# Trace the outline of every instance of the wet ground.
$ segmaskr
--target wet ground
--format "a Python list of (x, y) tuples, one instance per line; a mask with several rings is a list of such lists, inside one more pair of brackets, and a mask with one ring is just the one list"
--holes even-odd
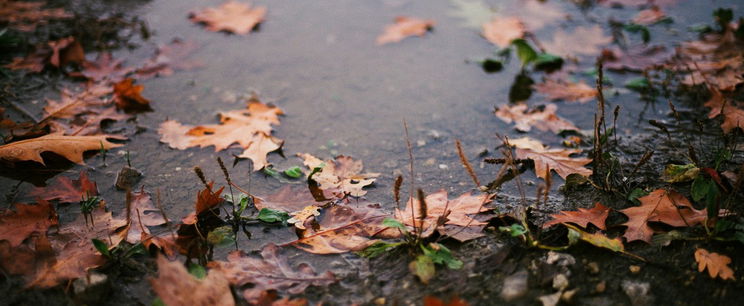
[[(509, 91), (520, 68), (516, 57), (499, 73), (487, 74), (475, 61), (492, 56), (497, 48), (479, 35), (481, 29), (466, 25), (481, 18), (475, 13), (458, 14), (458, 4), (481, 2), (461, 0), (415, 1), (255, 1), (268, 7), (268, 16), (256, 31), (246, 36), (209, 32), (187, 20), (190, 10), (217, 5), (220, 1), (150, 1), (74, 1), (64, 7), (89, 18), (119, 13), (127, 20), (137, 17), (151, 33), (147, 39), (129, 27), (120, 31), (131, 31), (130, 48), (113, 48), (114, 56), (134, 62), (150, 56), (159, 45), (177, 38), (196, 42), (201, 46), (191, 57), (204, 63), (204, 67), (142, 82), (154, 111), (137, 115), (136, 121), (112, 127), (129, 130), (131, 137), (122, 148), (88, 158), (84, 167), (58, 162), (48, 169), (26, 165), (2, 168), (0, 190), (10, 201), (25, 200), (24, 192), (56, 175), (75, 177), (81, 169), (87, 169), (110, 207), (117, 211), (124, 205), (124, 193), (113, 189), (113, 177), (126, 162), (124, 152), (129, 152), (132, 165), (145, 173), (140, 185), (151, 191), (159, 190), (165, 210), (173, 220), (191, 213), (196, 192), (203, 186), (190, 169), (199, 165), (210, 179), (222, 180), (216, 157), (232, 161), (239, 148), (215, 153), (212, 148), (175, 150), (159, 142), (158, 125), (170, 118), (186, 124), (217, 123), (217, 112), (243, 108), (243, 99), (254, 93), (263, 101), (274, 103), (286, 112), (273, 135), (284, 140), (284, 158), (274, 153), (268, 158), (279, 170), (302, 164), (296, 153), (307, 152), (326, 159), (341, 153), (364, 161), (366, 171), (382, 173), (366, 197), (391, 209), (393, 177), (406, 172), (408, 160), (402, 122), (407, 121), (415, 159), (416, 185), (429, 193), (443, 188), (456, 195), (474, 188), (459, 160), (453, 143), (459, 138), (483, 182), (494, 178), (497, 167), (482, 163), (483, 157), (497, 157), (498, 134), (513, 137), (530, 136), (559, 147), (562, 137), (534, 129), (529, 133), (520, 133), (493, 115), (494, 106), (509, 102)], [(332, 269), (343, 281), (328, 288), (309, 288), (307, 298), (332, 304), (369, 303), (403, 304), (418, 303), (424, 295), (450, 296), (457, 293), (473, 304), (496, 304), (506, 276), (522, 270), (530, 271), (530, 293), (512, 304), (535, 304), (538, 296), (553, 293), (549, 283), (556, 274), (567, 274), (579, 304), (610, 305), (630, 303), (623, 281), (651, 283), (652, 303), (689, 305), (732, 303), (743, 299), (741, 282), (721, 282), (694, 271), (692, 257), (678, 254), (691, 246), (682, 242), (662, 250), (634, 244), (630, 250), (650, 259), (649, 264), (584, 246), (570, 250), (576, 264), (546, 264), (546, 252), (526, 249), (516, 241), (493, 232), (487, 237), (452, 247), (465, 264), (463, 271), (444, 270), (426, 287), (407, 272), (407, 257), (391, 255), (369, 261), (353, 255), (317, 256), (286, 248), (293, 261), (309, 261), (319, 270)], [(671, 122), (666, 97), (644, 102), (640, 94), (620, 88), (625, 81), (640, 75), (635, 73), (608, 73), (619, 93), (608, 97), (608, 111), (622, 105), (617, 122), (621, 162), (632, 166), (647, 147), (665, 148), (639, 174), (647, 186), (655, 186), (654, 176), (687, 145), (659, 140), (665, 136), (646, 122), (651, 119)], [(738, 1), (682, 1), (666, 9), (675, 22), (651, 26), (652, 42), (672, 46), (697, 36), (686, 28), (697, 23), (710, 23), (712, 8), (730, 6), (739, 17), (744, 11)], [(72, 83), (53, 71), (38, 75), (6, 72), (1, 84), (15, 96), (5, 95), (39, 117), (46, 98), (57, 98), (59, 89)], [(636, 7), (614, 8), (576, 5), (570, 1), (549, 1), (548, 6), (569, 16), (535, 32), (539, 41), (550, 41), (556, 28), (569, 29), (583, 25), (600, 24), (609, 36), (608, 20), (629, 20), (637, 11)], [(399, 14), (436, 20), (432, 33), (383, 46), (375, 45), (375, 37)], [(555, 174), (550, 205), (539, 209), (540, 213), (584, 207), (601, 198), (621, 209), (629, 204), (586, 187), (566, 194), (557, 191), (564, 182)], [(121, 277), (108, 304), (150, 304), (154, 297), (146, 281), (152, 271)], [(231, 171), (234, 182), (249, 187), (257, 195), (269, 194), (287, 183), (259, 173), (250, 173), (248, 161), (240, 161)], [(558, 102), (559, 114), (584, 130), (592, 130), (596, 106), (594, 101), (585, 104)], [(289, 228), (255, 229), (253, 240), (241, 240), (240, 248), (247, 251), (258, 250), (267, 242), (284, 243), (297, 238)], [(17, 293), (18, 282), (8, 283), (14, 303), (66, 304), (68, 300), (62, 290)], [(693, 94), (671, 98), (685, 117), (680, 126), (702, 119), (703, 109)], [(519, 1), (483, 1), (497, 16), (518, 10)], [(505, 184), (496, 205), (512, 206), (519, 196), (514, 184)], [(740, 245), (721, 245), (733, 255), (735, 271), (744, 271)], [(531, 197), (539, 180), (528, 170), (522, 177)], [(595, 65), (591, 57), (579, 58), (578, 71), (590, 69)], [(547, 103), (545, 97), (535, 92), (528, 101), (532, 105)], [(715, 146), (717, 139), (710, 136), (703, 141), (704, 146)], [(537, 82), (546, 75), (537, 71), (529, 75)], [(74, 211), (75, 207), (61, 207), (59, 215)], [(641, 265), (640, 272), (630, 273), (629, 265)], [(598, 271), (586, 268), (590, 261), (599, 264)], [(577, 74), (591, 85), (593, 76)], [(605, 290), (596, 289), (601, 281), (607, 285)], [(222, 249), (215, 257), (223, 256), (230, 249)], [(18, 84), (39, 84), (31, 89)], [(86, 50), (92, 59), (96, 52)]]

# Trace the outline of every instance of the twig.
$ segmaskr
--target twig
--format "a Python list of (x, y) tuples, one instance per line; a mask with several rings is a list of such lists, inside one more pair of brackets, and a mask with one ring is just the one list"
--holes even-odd
[(455, 139), (455, 143), (457, 150), (457, 152), (461, 162), (473, 181), (476, 185), (476, 188), (480, 188), (481, 184), (471, 165), (467, 159), (462, 148), (462, 147), (461, 143), (459, 139)]

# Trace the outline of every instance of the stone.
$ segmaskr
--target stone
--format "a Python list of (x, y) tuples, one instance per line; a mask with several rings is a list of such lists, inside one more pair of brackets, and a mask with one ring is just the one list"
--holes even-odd
[(621, 286), (624, 292), (628, 297), (631, 303), (631, 305), (638, 306), (653, 305), (654, 297), (650, 294), (651, 290), (650, 283), (646, 282), (641, 282), (628, 280), (624, 280), (621, 284)]
[(570, 254), (562, 253), (551, 251), (548, 251), (546, 262), (549, 264), (555, 264), (562, 267), (573, 265), (576, 263), (576, 259), (571, 255)]
[(641, 270), (641, 267), (637, 265), (630, 265), (629, 268), (630, 272), (634, 274), (638, 274)]
[(601, 280), (595, 287), (595, 292), (598, 293), (603, 293), (606, 289), (606, 282), (605, 280)]
[(110, 288), (110, 284), (107, 275), (93, 271), (92, 271), (85, 277), (77, 279), (72, 283), (73, 292), (75, 293), (75, 297), (78, 302), (82, 304), (87, 304), (99, 302), (108, 295)]
[(132, 189), (137, 182), (141, 179), (142, 175), (140, 171), (135, 168), (127, 166), (124, 166), (117, 175), (115, 183), (115, 187), (120, 190), (125, 190)]
[(569, 281), (566, 275), (561, 273), (557, 274), (553, 277), (553, 283), (552, 285), (554, 289), (562, 291), (562, 290), (566, 289), (569, 285)]
[(600, 270), (599, 264), (596, 262), (590, 262), (586, 265), (587, 271), (591, 274), (598, 274)]
[(509, 302), (513, 301), (523, 296), (527, 293), (528, 289), (528, 272), (525, 270), (520, 270), (505, 279), (502, 289), (500, 293), (500, 296), (504, 301)]

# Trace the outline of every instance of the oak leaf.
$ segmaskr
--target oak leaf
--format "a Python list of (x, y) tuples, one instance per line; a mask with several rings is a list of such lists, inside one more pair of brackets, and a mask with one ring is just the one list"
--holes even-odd
[(729, 133), (737, 128), (744, 129), (744, 110), (738, 107), (735, 102), (722, 94), (717, 88), (710, 87), (711, 98), (703, 105), (712, 109), (707, 117), (714, 118), (720, 115), (723, 116), (723, 121), (720, 126), (725, 133)]
[(249, 256), (241, 251), (233, 251), (228, 256), (227, 261), (214, 261), (207, 264), (210, 268), (222, 272), (233, 285), (242, 286), (253, 283), (253, 287), (243, 290), (243, 296), (248, 302), (253, 303), (259, 299), (263, 291), (274, 290), (291, 294), (300, 294), (309, 286), (326, 286), (336, 282), (335, 276), (329, 271), (319, 275), (308, 263), (302, 263), (295, 267), (291, 266), (286, 257), (280, 254), (278, 246), (269, 243), (261, 251), (261, 259)]
[(589, 223), (593, 224), (602, 230), (606, 230), (605, 221), (609, 214), (610, 208), (605, 206), (598, 202), (597, 202), (594, 207), (590, 209), (580, 208), (576, 211), (561, 211), (560, 213), (550, 215), (553, 219), (543, 224), (542, 228), (547, 228), (553, 225), (561, 223), (574, 223), (586, 229)]
[(5, 272), (12, 275), (23, 275), (26, 280), (33, 279), (36, 273), (37, 268), (47, 264), (54, 259), (54, 252), (45, 233), (40, 233), (37, 235), (33, 235), (28, 238), (20, 245), (14, 247), (7, 241), (0, 241), (0, 268)]
[(592, 56), (601, 53), (601, 46), (608, 44), (613, 40), (610, 36), (605, 36), (604, 32), (600, 26), (596, 25), (589, 27), (582, 26), (576, 27), (572, 33), (568, 33), (560, 29), (553, 34), (553, 41), (543, 43), (546, 51), (553, 54), (565, 57)]
[(200, 11), (191, 12), (189, 18), (193, 23), (201, 23), (206, 25), (207, 30), (216, 32), (220, 31), (224, 31), (237, 34), (248, 34), (260, 23), (264, 20), (266, 13), (266, 7), (262, 6), (251, 8), (250, 5), (231, 0), (224, 3), (216, 8), (207, 8)]
[(320, 168), (312, 177), (319, 185), (320, 189), (331, 192), (341, 198), (347, 195), (358, 197), (365, 195), (368, 192), (362, 188), (373, 183), (379, 175), (379, 173), (362, 173), (363, 165), (362, 161), (356, 161), (350, 157), (341, 155), (332, 160), (323, 161), (307, 153), (298, 153), (297, 155), (303, 159), (303, 163), (312, 171), (313, 169)]
[(141, 94), (144, 89), (144, 85), (134, 85), (134, 79), (128, 78), (114, 84), (114, 100), (118, 108), (127, 111), (147, 111), (152, 110), (150, 106), (150, 101), (142, 96)]
[[(418, 199), (412, 197), (407, 202), (404, 210), (395, 209), (395, 218), (411, 228), (420, 228), (422, 237), (428, 237), (436, 230), (441, 233), (461, 241), (473, 239), (484, 235), (481, 231), (486, 223), (475, 218), (477, 214), (491, 210), (484, 206), (493, 200), (493, 195), (484, 194), (473, 195), (469, 192), (461, 195), (455, 199), (449, 200), (445, 189), (425, 196), (426, 207), (426, 215), (422, 218), (420, 214), (422, 205)], [(468, 228), (474, 229), (470, 232)]]
[(71, 76), (86, 78), (95, 82), (99, 82), (103, 81), (115, 83), (122, 81), (127, 75), (134, 71), (132, 67), (123, 66), (123, 60), (115, 60), (110, 52), (102, 52), (97, 56), (96, 60), (92, 62), (87, 60), (83, 62), (81, 71), (70, 73)]
[(658, 189), (645, 196), (637, 199), (641, 202), (641, 206), (633, 207), (621, 210), (619, 211), (629, 217), (628, 222), (621, 224), (628, 227), (624, 235), (628, 242), (639, 240), (650, 242), (654, 231), (648, 226), (647, 222), (661, 222), (675, 227), (692, 226), (704, 222), (707, 218), (707, 213), (706, 209), (698, 210), (693, 207), (689, 200), (679, 193), (662, 189)]
[(522, 159), (531, 159), (534, 163), (536, 176), (546, 180), (551, 169), (564, 179), (571, 174), (578, 174), (584, 176), (588, 176), (592, 174), (592, 170), (583, 167), (593, 161), (588, 158), (582, 158), (570, 157), (570, 155), (576, 154), (582, 151), (578, 149), (547, 149), (541, 144), (527, 137), (519, 139), (510, 140), (510, 144), (516, 146), (516, 157)]
[(135, 244), (139, 242), (143, 236), (150, 236), (150, 231), (147, 226), (156, 226), (165, 224), (167, 222), (161, 210), (155, 207), (149, 194), (142, 189), (127, 196), (128, 200), (127, 207), (124, 213), (127, 217), (127, 234), (125, 240), (131, 244)]
[(386, 26), (384, 33), (379, 36), (376, 41), (377, 45), (383, 45), (389, 43), (398, 42), (410, 36), (423, 36), (432, 29), (435, 24), (433, 20), (428, 19), (426, 20), (412, 17), (400, 16), (395, 18), (395, 23), (391, 25)]
[(569, 102), (577, 102), (584, 103), (593, 100), (597, 95), (597, 89), (588, 85), (583, 80), (576, 83), (567, 81), (550, 79), (547, 79), (540, 83), (533, 85), (533, 88), (538, 92), (547, 95), (550, 100), (563, 100)]
[(724, 280), (728, 279), (735, 280), (734, 271), (727, 265), (731, 262), (731, 258), (725, 255), (720, 254), (708, 251), (699, 247), (694, 254), (695, 259), (698, 264), (698, 271), (703, 272), (707, 268), (711, 278), (719, 277)]
[(40, 198), (44, 200), (54, 200), (56, 199), (63, 203), (76, 203), (86, 198), (99, 195), (96, 183), (90, 180), (86, 171), (82, 169), (77, 180), (73, 180), (68, 177), (63, 177), (61, 176), (56, 179), (46, 187), (40, 188), (35, 188), (30, 191), (29, 196), (35, 198)]
[(154, 291), (166, 305), (236, 305), (227, 279), (219, 270), (210, 270), (205, 278), (200, 280), (195, 277), (188, 272), (182, 263), (175, 261), (168, 261), (165, 257), (159, 256), (157, 260), (158, 268), (158, 277), (149, 279)]
[(507, 17), (503, 18), (495, 18), (482, 25), (482, 34), (484, 38), (501, 48), (508, 47), (514, 39), (523, 38), (525, 34), (526, 30), (524, 25), (520, 18), (512, 17)]
[(550, 131), (558, 133), (564, 130), (579, 130), (574, 124), (556, 115), (557, 106), (554, 103), (543, 106), (539, 106), (529, 111), (527, 104), (518, 104), (513, 106), (507, 105), (499, 106), (495, 113), (498, 118), (507, 123), (515, 122), (515, 128), (520, 131), (525, 132), (530, 131), (533, 126), (542, 131)]
[(136, 70), (136, 77), (141, 80), (153, 77), (168, 76), (172, 75), (177, 70), (188, 70), (200, 67), (204, 64), (200, 62), (186, 59), (199, 48), (198, 44), (192, 41), (185, 41), (178, 39), (174, 39), (169, 44), (161, 45), (157, 50), (155, 56), (144, 63), (141, 67)]
[(714, 87), (721, 91), (733, 91), (740, 84), (744, 82), (744, 51), (740, 46), (743, 40), (736, 36), (734, 26), (728, 26), (723, 33), (705, 33), (700, 40), (684, 42), (678, 50), (678, 60), (670, 67), (685, 74), (682, 83), (689, 86), (704, 84)]
[(18, 246), (33, 233), (46, 234), (47, 229), (51, 226), (58, 224), (58, 218), (54, 208), (49, 202), (43, 200), (39, 200), (36, 205), (15, 203), (15, 211), (8, 210), (0, 215), (0, 241), (8, 241), (11, 248), (14, 248)]
[(207, 249), (201, 241), (204, 237), (203, 232), (207, 233), (219, 226), (223, 225), (224, 221), (219, 216), (219, 206), (224, 201), (220, 196), (224, 189), (224, 186), (216, 190), (213, 189), (214, 182), (210, 182), (204, 189), (198, 192), (195, 204), (195, 211), (182, 219), (182, 224), (179, 225), (175, 242), (178, 246), (180, 252), (192, 258), (196, 258), (206, 253)]
[(106, 138), (123, 139), (123, 137), (111, 135), (83, 136), (65, 136), (57, 134), (49, 134), (41, 137), (19, 141), (0, 146), (0, 158), (11, 162), (22, 161), (35, 161), (44, 164), (41, 153), (46, 152), (53, 152), (71, 161), (79, 164), (83, 164), (83, 153), (86, 151), (116, 148), (123, 145), (109, 142)]

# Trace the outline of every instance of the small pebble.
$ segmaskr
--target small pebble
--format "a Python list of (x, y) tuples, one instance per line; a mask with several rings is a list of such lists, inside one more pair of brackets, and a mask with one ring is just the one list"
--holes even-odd
[(637, 265), (631, 265), (629, 268), (630, 272), (634, 274), (636, 274), (640, 272), (641, 271), (641, 267)]
[(636, 306), (653, 305), (654, 298), (651, 294), (651, 288), (649, 282), (640, 282), (625, 280), (620, 284), (623, 290), (629, 298), (632, 305)]
[(598, 274), (600, 270), (599, 265), (597, 262), (589, 262), (586, 266), (587, 269), (589, 273), (594, 274)]
[(502, 289), (500, 293), (500, 297), (506, 302), (510, 302), (519, 298), (523, 296), (527, 293), (528, 289), (528, 272), (525, 270), (520, 270), (505, 279)]
[(142, 175), (140, 171), (135, 168), (124, 166), (119, 172), (116, 177), (115, 182), (115, 187), (120, 190), (132, 189), (137, 182), (141, 179)]
[(374, 300), (374, 304), (379, 305), (385, 305), (386, 299), (383, 297), (379, 297), (381, 298), (378, 298)]
[(566, 275), (561, 273), (557, 274), (553, 277), (553, 288), (557, 290), (561, 290), (561, 291), (565, 289), (569, 286), (569, 281)]
[(439, 169), (445, 170), (443, 169), (448, 169), (448, 165), (444, 164), (439, 164), (438, 168), (439, 166)]
[(595, 292), (598, 293), (603, 293), (606, 289), (606, 281), (602, 280), (595, 286)]

